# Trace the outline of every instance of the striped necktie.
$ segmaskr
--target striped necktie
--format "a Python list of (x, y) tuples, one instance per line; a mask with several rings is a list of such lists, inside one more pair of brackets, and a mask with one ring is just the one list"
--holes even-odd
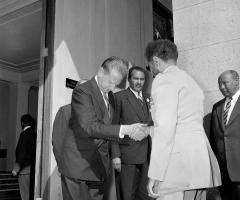
[(140, 92), (138, 92), (138, 99), (141, 104), (142, 106), (143, 104), (143, 99), (141, 95), (140, 96)]
[(227, 119), (229, 110), (231, 106), (231, 100), (233, 99), (229, 98), (228, 98), (224, 109), (223, 120), (225, 127), (227, 126)]
[(106, 105), (109, 117), (110, 115), (110, 106), (109, 102), (108, 93), (104, 92), (106, 93), (103, 93), (103, 95)]

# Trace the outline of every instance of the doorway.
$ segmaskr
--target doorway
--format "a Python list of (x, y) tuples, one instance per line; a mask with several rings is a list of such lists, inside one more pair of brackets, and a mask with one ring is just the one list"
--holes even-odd
[(19, 191), (17, 178), (12, 177), (11, 173), (15, 159), (15, 149), (18, 142), (21, 131), (22, 131), (21, 126), (20, 119), (23, 114), (30, 114), (36, 122), (38, 119), (38, 96), (40, 69), (40, 52), (42, 28), (42, 0), (33, 0), (31, 1), (2, 1), (0, 4), (0, 44), (2, 48), (0, 50), (0, 130), (0, 168), (1, 178), (8, 179), (8, 182), (4, 182), (0, 181), (1, 186), (0, 193), (0, 199), (9, 198), (13, 199), (19, 195)]

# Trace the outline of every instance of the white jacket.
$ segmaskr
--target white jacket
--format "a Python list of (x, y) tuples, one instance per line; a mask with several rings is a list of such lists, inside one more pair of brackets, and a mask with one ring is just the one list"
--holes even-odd
[(160, 193), (166, 193), (193, 189), (202, 188), (206, 188), (220, 185), (221, 181), (219, 167), (215, 156), (210, 146), (203, 128), (203, 107), (204, 95), (202, 91), (195, 81), (185, 72), (176, 66), (169, 66), (165, 72), (157, 75), (153, 82), (151, 94), (153, 102), (151, 110), (154, 126), (151, 131), (152, 141), (152, 146), (151, 157), (148, 175), (151, 178), (163, 181)]

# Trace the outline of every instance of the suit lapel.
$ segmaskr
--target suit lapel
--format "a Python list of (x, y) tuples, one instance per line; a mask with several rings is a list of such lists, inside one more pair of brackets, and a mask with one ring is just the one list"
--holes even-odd
[(233, 109), (230, 117), (228, 122), (227, 126), (229, 126), (235, 118), (240, 112), (240, 97), (239, 97)]
[(130, 104), (133, 108), (133, 109), (136, 113), (138, 117), (140, 120), (144, 120), (144, 114), (142, 109), (139, 104), (140, 103), (136, 101), (138, 101), (134, 94), (133, 94), (129, 88), (127, 90), (127, 98)]
[(108, 113), (107, 108), (106, 108), (104, 100), (101, 92), (99, 87), (98, 87), (97, 83), (95, 79), (95, 78), (94, 76), (91, 80), (91, 82), (93, 90), (92, 93), (93, 91), (93, 96), (98, 104), (99, 109), (101, 110), (102, 115), (103, 117), (105, 113)]
[(217, 115), (219, 122), (221, 125), (223, 130), (225, 130), (224, 120), (223, 119), (224, 105), (225, 99), (223, 99), (221, 103), (216, 109)]
[(149, 109), (150, 111), (149, 103), (145, 100), (150, 97), (144, 93), (142, 93), (144, 102), (145, 105), (146, 103), (146, 109), (144, 109), (145, 111), (145, 115), (149, 115)]

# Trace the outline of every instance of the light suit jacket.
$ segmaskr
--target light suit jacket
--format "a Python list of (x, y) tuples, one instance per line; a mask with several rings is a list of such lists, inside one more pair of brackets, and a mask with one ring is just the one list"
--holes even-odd
[(153, 82), (151, 94), (152, 95), (153, 103), (151, 110), (154, 126), (151, 131), (152, 141), (152, 149), (148, 176), (153, 179), (163, 181), (160, 193), (166, 193), (193, 189), (202, 188), (206, 188), (220, 185), (221, 183), (219, 167), (215, 156), (213, 153), (203, 128), (203, 106), (204, 96), (202, 91), (195, 81), (186, 73), (178, 68), (177, 66), (171, 66), (163, 73), (157, 75)]

